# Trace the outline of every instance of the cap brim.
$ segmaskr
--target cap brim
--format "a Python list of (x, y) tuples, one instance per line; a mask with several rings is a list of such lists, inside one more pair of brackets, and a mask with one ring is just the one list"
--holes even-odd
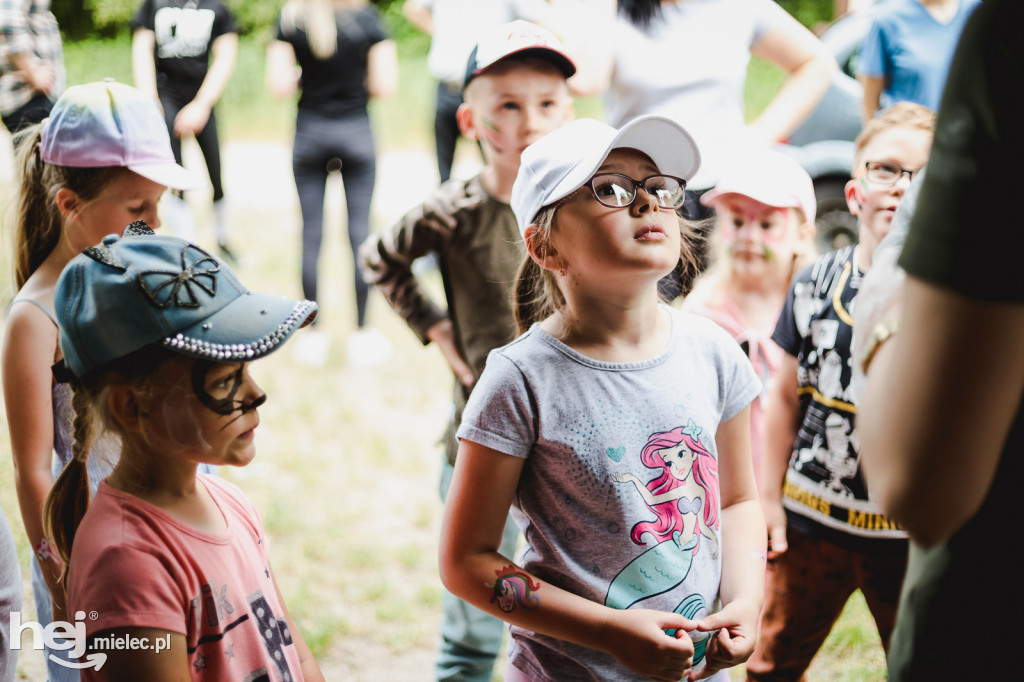
[(647, 155), (657, 167), (660, 173), (675, 176), (688, 181), (695, 175), (700, 166), (700, 154), (695, 140), (681, 125), (665, 117), (650, 115), (637, 118), (625, 125), (601, 148), (599, 140), (595, 140), (595, 150), (583, 159), (552, 193), (547, 204), (558, 201), (579, 188), (596, 172), (611, 151), (622, 148), (635, 149)]
[(184, 329), (163, 341), (165, 346), (176, 352), (217, 361), (245, 361), (258, 359), (272, 353), (297, 330), (314, 321), (318, 310), (317, 304), (307, 300), (300, 301), (253, 292), (247, 292), (202, 322)]
[[(466, 73), (466, 78), (463, 82), (463, 90), (475, 78), (484, 74), (503, 61), (514, 55), (525, 56), (537, 56), (548, 60), (556, 68), (563, 78), (571, 78), (577, 70), (571, 59), (560, 51), (546, 45), (530, 45), (506, 53), (484, 65), (479, 65), (474, 69)], [(469, 63), (475, 63), (477, 49), (474, 47), (469, 59)]]
[(191, 190), (204, 188), (209, 184), (205, 179), (198, 175), (173, 162), (164, 162), (162, 163), (140, 164), (127, 165), (129, 169), (137, 174), (161, 185), (177, 190)]

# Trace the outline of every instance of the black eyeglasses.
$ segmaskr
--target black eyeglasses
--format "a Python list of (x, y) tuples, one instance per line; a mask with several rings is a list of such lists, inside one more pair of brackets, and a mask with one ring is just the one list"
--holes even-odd
[(629, 206), (634, 202), (638, 193), (638, 187), (642, 187), (646, 192), (657, 200), (659, 206), (671, 209), (679, 209), (685, 201), (685, 191), (686, 181), (677, 177), (659, 174), (649, 176), (639, 181), (618, 173), (600, 173), (591, 178), (584, 186), (589, 187), (597, 201), (603, 205), (614, 208)]
[(905, 173), (910, 181), (920, 169), (907, 169), (895, 163), (879, 161), (869, 161), (865, 163), (866, 170), (865, 175), (868, 180), (879, 185), (888, 186), (896, 184)]

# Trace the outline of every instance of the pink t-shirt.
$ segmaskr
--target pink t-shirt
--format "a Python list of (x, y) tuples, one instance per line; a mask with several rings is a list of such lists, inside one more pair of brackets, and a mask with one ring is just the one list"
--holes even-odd
[[(201, 474), (197, 478), (206, 487), (228, 523), (225, 534), (205, 533), (181, 522), (155, 506), (102, 482), (76, 535), (72, 552), (68, 602), (70, 614), (80, 610), (89, 615), (84, 621), (89, 636), (116, 627), (152, 627), (186, 635), (192, 680), (261, 680), (291, 682), (303, 680), (299, 658), (270, 572), (268, 543), (256, 511), (238, 488), (220, 478)], [(91, 668), (82, 671), (83, 681), (99, 680), (101, 675)]]
[(683, 304), (683, 309), (695, 314), (709, 318), (727, 331), (741, 344), (750, 359), (756, 374), (762, 383), (762, 394), (751, 403), (750, 421), (751, 429), (751, 454), (756, 476), (759, 482), (760, 477), (765, 425), (764, 419), (769, 381), (777, 371), (785, 353), (771, 339), (772, 329), (755, 329), (749, 325), (731, 297), (725, 292), (717, 302), (696, 293)]

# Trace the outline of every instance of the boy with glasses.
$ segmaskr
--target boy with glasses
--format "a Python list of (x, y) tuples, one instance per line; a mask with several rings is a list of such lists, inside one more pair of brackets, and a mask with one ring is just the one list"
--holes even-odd
[[(927, 163), (935, 124), (935, 113), (920, 105), (903, 102), (885, 110), (867, 124), (857, 139), (853, 175), (845, 187), (848, 207), (859, 223), (859, 244), (824, 255), (795, 276), (772, 338), (785, 352), (773, 384), (767, 412), (761, 482), (761, 497), (769, 533), (768, 574), (760, 640), (747, 666), (748, 680), (799, 680), (855, 589), (860, 589), (873, 615), (883, 644), (887, 648), (893, 626), (907, 554), (906, 533), (873, 503), (861, 472), (856, 424), (857, 398), (851, 387), (852, 310), (863, 275), (871, 266), (874, 250), (889, 231), (892, 218), (914, 174)], [(836, 452), (833, 442), (845, 442), (845, 452)], [(848, 424), (843, 433), (835, 433), (836, 424)]]
[[(444, 438), (446, 452), (441, 481), (442, 498), (447, 497), (457, 445), (454, 434), (473, 385), (482, 372), (489, 352), (511, 341), (516, 333), (510, 293), (525, 250), (509, 201), (523, 148), (573, 118), (573, 105), (566, 82), (576, 69), (553, 34), (526, 21), (513, 21), (485, 32), (470, 56), (465, 79), (464, 100), (457, 115), (462, 134), (479, 142), (486, 163), (478, 175), (468, 180), (451, 179), (390, 229), (370, 237), (359, 251), (365, 278), (379, 289), (423, 343), (435, 342), (456, 375), (453, 416)], [(442, 640), (437, 665), (437, 680), (489, 681), (504, 633), (504, 623), (447, 593), (443, 597)], [(413, 260), (429, 254), (436, 254), (447, 300), (447, 310), (432, 301), (413, 274)], [(515, 524), (508, 520), (500, 551), (512, 557), (518, 536)]]

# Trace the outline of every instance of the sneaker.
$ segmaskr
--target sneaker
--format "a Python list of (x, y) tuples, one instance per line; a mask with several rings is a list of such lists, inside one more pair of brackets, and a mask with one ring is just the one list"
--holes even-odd
[(347, 346), (348, 363), (355, 367), (371, 367), (383, 364), (390, 360), (393, 355), (393, 346), (388, 338), (372, 327), (363, 327), (351, 333), (348, 339)]
[(292, 346), (293, 356), (301, 365), (311, 368), (320, 368), (326, 365), (328, 359), (330, 340), (326, 332), (313, 329), (300, 331)]

